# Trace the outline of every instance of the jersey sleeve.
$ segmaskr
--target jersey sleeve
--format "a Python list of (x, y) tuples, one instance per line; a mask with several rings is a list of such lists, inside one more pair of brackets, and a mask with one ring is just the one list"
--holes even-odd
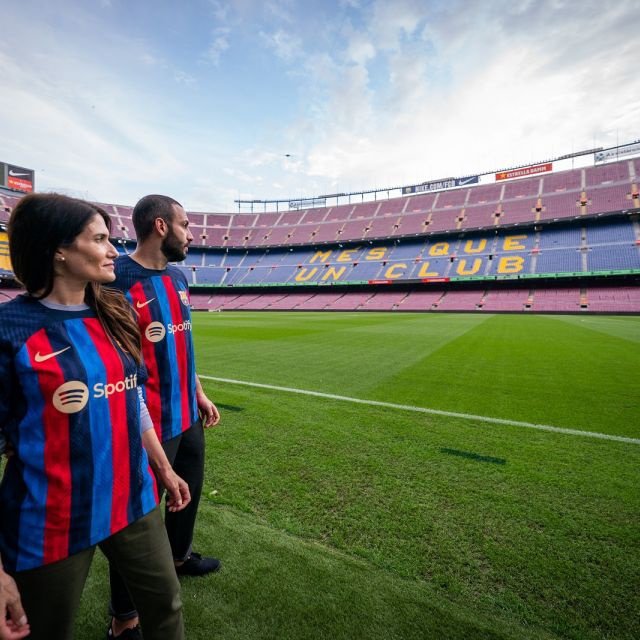
[(143, 395), (141, 387), (139, 385), (138, 390), (138, 394), (140, 413), (140, 432), (141, 434), (148, 430), (153, 428), (153, 422), (151, 418), (145, 401)]

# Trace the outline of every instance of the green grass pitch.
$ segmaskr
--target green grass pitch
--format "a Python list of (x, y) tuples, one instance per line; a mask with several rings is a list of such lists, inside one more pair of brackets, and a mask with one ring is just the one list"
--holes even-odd
[[(205, 380), (204, 387), (221, 409), (222, 425), (207, 433), (208, 461), (195, 548), (221, 557), (226, 565), (220, 574), (182, 582), (188, 638), (263, 639), (469, 639), (569, 638), (574, 640), (640, 638), (640, 443), (615, 441), (486, 422), (478, 419), (435, 415)], [(446, 314), (228, 313), (195, 314), (194, 325), (199, 374), (393, 403), (640, 439), (640, 317)], [(105, 629), (107, 592), (104, 560), (95, 562), (78, 621), (77, 638), (102, 638)]]

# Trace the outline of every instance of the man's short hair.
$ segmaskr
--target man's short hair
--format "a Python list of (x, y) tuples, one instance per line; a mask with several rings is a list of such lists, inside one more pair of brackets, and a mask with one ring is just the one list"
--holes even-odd
[(152, 194), (144, 197), (138, 201), (133, 210), (132, 219), (138, 241), (144, 241), (152, 232), (154, 228), (154, 223), (157, 218), (161, 218), (168, 223), (172, 221), (174, 214), (174, 205), (182, 207), (180, 203), (170, 197), (162, 195)]

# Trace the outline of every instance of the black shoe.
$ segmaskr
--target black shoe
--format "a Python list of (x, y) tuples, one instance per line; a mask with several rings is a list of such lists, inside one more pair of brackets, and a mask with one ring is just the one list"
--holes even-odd
[(112, 627), (110, 622), (109, 627), (107, 633), (107, 640), (143, 640), (143, 637), (140, 625), (136, 625), (134, 628), (130, 628), (126, 629), (120, 634), (114, 637)]
[(196, 552), (192, 552), (189, 558), (182, 564), (176, 567), (176, 572), (178, 576), (203, 576), (209, 573), (214, 573), (220, 570), (222, 566), (221, 561), (215, 558), (209, 557), (204, 557)]

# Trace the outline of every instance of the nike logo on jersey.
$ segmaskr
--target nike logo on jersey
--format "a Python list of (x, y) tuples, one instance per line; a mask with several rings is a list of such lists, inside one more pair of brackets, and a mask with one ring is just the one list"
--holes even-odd
[(72, 347), (69, 346), (65, 348), (58, 351), (43, 355), (39, 352), (36, 353), (34, 358), (36, 362), (41, 363), (46, 361), (66, 351)]
[(136, 308), (139, 309), (143, 308), (155, 300), (155, 297), (144, 302), (138, 301), (136, 303)]

